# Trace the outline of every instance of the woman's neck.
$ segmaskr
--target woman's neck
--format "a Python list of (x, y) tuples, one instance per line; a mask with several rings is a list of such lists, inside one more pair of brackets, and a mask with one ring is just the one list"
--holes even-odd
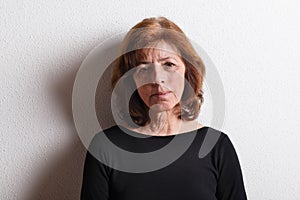
[(195, 130), (204, 126), (200, 124), (195, 120), (191, 121), (184, 121), (180, 119), (171, 111), (161, 111), (159, 112), (149, 112), (150, 120), (150, 122), (144, 126), (133, 129), (135, 131), (139, 132), (143, 134), (150, 135), (164, 136), (169, 135), (175, 135), (184, 132)]
[(170, 111), (161, 111), (163, 112), (150, 113), (150, 121), (145, 127), (150, 133), (148, 134), (161, 135), (168, 135), (176, 133), (179, 130), (182, 123), (182, 120), (180, 119), (176, 116)]

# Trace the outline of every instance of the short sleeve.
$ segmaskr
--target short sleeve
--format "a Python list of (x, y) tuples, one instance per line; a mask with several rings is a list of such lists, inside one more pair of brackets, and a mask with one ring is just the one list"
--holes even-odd
[(94, 157), (90, 151), (96, 147), (95, 138), (94, 138), (91, 143), (87, 152), (86, 155), (83, 172), (83, 177), (80, 200), (108, 200), (109, 198), (109, 168)]
[(237, 154), (233, 145), (228, 136), (225, 133), (224, 136), (221, 140), (219, 146), (217, 147), (218, 157), (217, 165), (218, 171), (218, 176), (217, 193), (216, 195), (218, 200), (245, 200), (247, 199), (240, 165)]

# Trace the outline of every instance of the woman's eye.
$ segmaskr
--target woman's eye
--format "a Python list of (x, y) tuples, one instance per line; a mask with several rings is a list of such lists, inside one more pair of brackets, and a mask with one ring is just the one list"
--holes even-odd
[(139, 70), (138, 68), (138, 73), (145, 73), (149, 72), (151, 67), (147, 66), (148, 67), (141, 67)]
[(147, 68), (143, 68), (139, 70), (140, 73), (147, 72), (149, 70)]
[(167, 62), (163, 64), (167, 66), (170, 67), (176, 66), (175, 65), (175, 64), (171, 62)]

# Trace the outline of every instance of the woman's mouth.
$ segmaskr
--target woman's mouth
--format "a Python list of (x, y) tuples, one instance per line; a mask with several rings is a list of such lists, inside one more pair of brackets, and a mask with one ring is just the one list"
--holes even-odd
[(158, 97), (165, 97), (170, 93), (172, 92), (170, 91), (166, 91), (168, 92), (160, 92), (152, 94), (151, 96)]

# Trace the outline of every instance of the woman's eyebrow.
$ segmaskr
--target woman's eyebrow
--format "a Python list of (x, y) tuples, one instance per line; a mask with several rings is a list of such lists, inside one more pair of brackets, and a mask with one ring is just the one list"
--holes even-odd
[[(158, 60), (159, 62), (164, 61), (170, 59), (177, 61), (177, 59), (172, 57), (171, 57), (167, 56), (169, 57), (165, 57)], [(141, 60), (137, 62), (138, 65), (143, 64), (148, 64), (153, 62), (145, 60)]]
[(139, 61), (138, 60), (137, 65), (145, 64), (148, 64), (152, 62), (148, 61), (145, 61), (141, 60), (143, 61)]
[(177, 61), (178, 61), (176, 58), (172, 57), (164, 57), (166, 58), (162, 58), (157, 61), (162, 61), (170, 59)]

